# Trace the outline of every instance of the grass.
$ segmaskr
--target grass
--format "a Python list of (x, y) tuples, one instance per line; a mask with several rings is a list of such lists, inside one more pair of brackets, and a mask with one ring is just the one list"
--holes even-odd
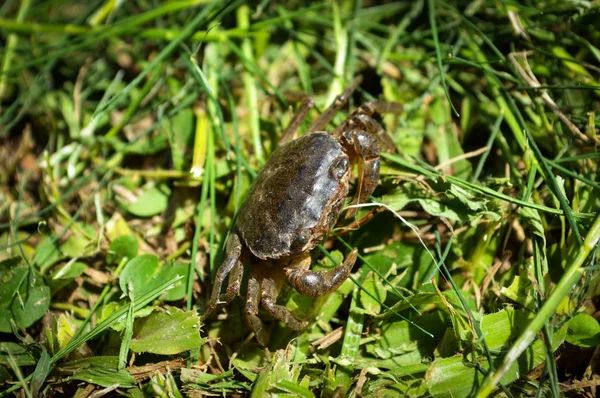
[[(600, 54), (599, 6), (594, 2), (425, 1), (403, 2), (261, 2), (193, 0), (151, 2), (7, 0), (0, 7), (0, 396), (74, 395), (180, 396), (187, 394), (254, 396), (405, 396), (420, 397), (593, 395), (599, 379), (595, 357), (600, 338), (597, 307), (599, 286), (597, 250), (600, 237), (597, 112), (599, 108)], [(385, 115), (380, 120), (397, 145), (394, 153), (382, 153), (380, 183), (370, 202), (359, 207), (360, 226), (346, 231), (336, 227), (313, 253), (314, 269), (329, 270), (355, 247), (360, 254), (351, 276), (333, 293), (311, 300), (286, 287), (278, 301), (310, 324), (298, 333), (260, 312), (271, 336), (267, 351), (259, 346), (243, 320), (243, 298), (235, 300), (215, 317), (200, 321), (225, 242), (249, 186), (271, 155), (304, 95), (315, 95), (316, 105), (300, 129), (300, 135), (357, 75), (364, 76), (361, 86), (328, 127), (332, 131), (355, 106), (372, 99), (402, 102), (405, 110), (401, 116)]]

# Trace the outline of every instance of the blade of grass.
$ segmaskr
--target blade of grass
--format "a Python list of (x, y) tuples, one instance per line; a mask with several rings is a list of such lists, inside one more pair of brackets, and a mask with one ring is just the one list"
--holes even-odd
[(481, 155), (481, 156), (470, 182), (472, 183), (476, 183), (482, 171), (488, 156), (491, 150), (492, 150), (493, 144), (500, 129), (500, 126), (504, 118), (503, 113), (500, 113), (493, 126), (492, 131), (485, 146), (490, 149)]
[(44, 382), (49, 374), (51, 370), (50, 356), (45, 348), (46, 347), (42, 347), (42, 352), (34, 371), (32, 375), (31, 384), (31, 392), (32, 396), (36, 397), (40, 396), (39, 393), (42, 386)]
[[(254, 155), (259, 164), (264, 164), (265, 160), (260, 131), (259, 118), (258, 93), (254, 76), (247, 70), (242, 77), (246, 99), (248, 112), (248, 124), (252, 139), (254, 150)], [(245, 5), (238, 8), (236, 14), (238, 27), (243, 30), (250, 30), (249, 7)], [(249, 38), (242, 39), (242, 53), (249, 63), (255, 64), (256, 63), (251, 42)]]
[(230, 40), (226, 40), (229, 47), (239, 58), (248, 72), (253, 74), (260, 78), (263, 83), (272, 90), (272, 94), (267, 91), (267, 94), (276, 96), (280, 103), (283, 107), (287, 107), (288, 103), (280, 90), (270, 82), (269, 78), (266, 75), (257, 65), (245, 56), (243, 51), (233, 42)]
[(437, 62), (443, 88), (447, 99), (452, 109), (457, 117), (461, 117), (454, 106), (451, 100), (448, 88), (446, 82), (446, 78), (444, 69), (442, 63), (442, 59), (437, 27), (435, 5), (435, 0), (428, 0), (428, 6), (430, 26), (436, 54)]
[(359, 288), (356, 285), (353, 291), (347, 323), (344, 331), (344, 335), (341, 352), (336, 362), (340, 365), (336, 371), (335, 382), (338, 386), (335, 386), (335, 391), (340, 393), (345, 396), (351, 387), (351, 385), (354, 368), (353, 364), (358, 353), (364, 322), (365, 314), (361, 311), (357, 311), (358, 307)]
[(27, 398), (33, 398), (30, 387), (28, 383), (32, 378), (33, 374), (25, 378), (22, 372), (20, 367), (15, 360), (12, 354), (10, 352), (6, 359), (8, 364), (15, 374), (19, 382), (12, 387), (19, 386), (11, 390), (10, 388), (4, 392), (0, 394), (1, 397), (6, 393), (10, 392), (22, 387)]
[(142, 102), (150, 92), (150, 91), (154, 89), (157, 82), (163, 74), (164, 68), (164, 64), (161, 64), (151, 75), (142, 88), (139, 94), (133, 98), (120, 120), (105, 134), (105, 138), (110, 138), (116, 136), (127, 123), (129, 123), (138, 109)]
[(577, 224), (574, 218), (573, 212), (556, 180), (556, 178), (538, 146), (533, 136), (523, 118), (512, 97), (507, 95), (508, 103), (517, 117), (528, 140), (528, 144), (534, 154), (538, 164), (543, 172), (543, 176), (550, 187), (553, 193), (558, 200), (565, 216), (572, 230), (575, 241), (580, 248), (583, 244), (583, 242)]
[(347, 28), (341, 25), (340, 7), (337, 2), (331, 2), (335, 42), (336, 46), (336, 56), (334, 64), (334, 76), (328, 91), (326, 104), (330, 104), (334, 102), (337, 96), (343, 91), (345, 84), (345, 78), (350, 71), (346, 71), (346, 62), (348, 54), (348, 33)]
[(535, 317), (528, 325), (506, 354), (502, 363), (495, 372), (488, 373), (477, 394), (478, 397), (487, 397), (498, 384), (501, 378), (522, 353), (533, 341), (536, 337), (537, 333), (550, 321), (560, 303), (571, 294), (574, 286), (581, 278), (585, 271), (583, 266), (588, 256), (596, 247), (600, 238), (600, 216), (598, 216), (590, 228), (583, 244), (576, 252), (571, 264), (560, 280), (555, 288)]
[(101, 117), (112, 110), (121, 103), (122, 98), (128, 95), (130, 91), (140, 83), (145, 77), (149, 73), (160, 65), (167, 61), (168, 57), (186, 40), (194, 33), (201, 24), (208, 23), (222, 13), (231, 6), (239, 1), (230, 0), (218, 10), (213, 12), (219, 2), (212, 2), (203, 8), (194, 19), (190, 21), (177, 37), (170, 42), (125, 88), (104, 105), (95, 111), (92, 119)]
[[(9, 76), (8, 72), (11, 66), (13, 55), (14, 57), (14, 51), (18, 44), (19, 40), (19, 36), (15, 34), (9, 34), (6, 40), (6, 44), (3, 53), (2, 65), (0, 67), (0, 101), (8, 99), (10, 96), (9, 90), (10, 86), (8, 80)], [(18, 23), (22, 23), (25, 19), (31, 4), (31, 0), (21, 0), (16, 20)], [(0, 111), (3, 109), (0, 106)]]
[(585, 183), (598, 190), (600, 190), (600, 184), (585, 177), (560, 165), (557, 161), (555, 161), (545, 158), (546, 162), (553, 168), (571, 177), (581, 181)]
[(127, 360), (130, 346), (133, 335), (134, 314), (133, 309), (135, 305), (135, 292), (130, 284), (128, 287), (128, 298), (130, 296), (131, 304), (127, 313), (125, 324), (125, 329), (123, 334), (119, 351), (119, 357), (117, 371), (126, 368), (127, 364)]
[(241, 145), (241, 141), (239, 136), (238, 121), (235, 108), (235, 103), (227, 84), (221, 76), (221, 85), (226, 96), (232, 120), (234, 139), (234, 146), (236, 161), (236, 175), (234, 191), (235, 193), (235, 200), (234, 213), (237, 213), (240, 204), (241, 196), (240, 188), (242, 179), (242, 164)]

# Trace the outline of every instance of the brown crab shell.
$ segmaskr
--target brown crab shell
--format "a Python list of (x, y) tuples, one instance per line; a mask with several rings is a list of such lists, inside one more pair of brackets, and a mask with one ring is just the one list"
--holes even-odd
[(322, 241), (327, 231), (335, 225), (348, 191), (348, 182), (351, 166), (349, 158), (336, 138), (326, 132), (315, 132), (296, 139), (277, 149), (272, 155), (254, 181), (237, 215), (235, 229), (253, 255), (261, 259), (276, 259), (303, 253), (313, 248)]

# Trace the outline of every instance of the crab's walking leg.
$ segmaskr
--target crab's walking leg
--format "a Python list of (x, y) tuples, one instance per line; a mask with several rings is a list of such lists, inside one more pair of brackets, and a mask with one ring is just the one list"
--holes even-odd
[(286, 278), (291, 285), (301, 294), (312, 297), (317, 297), (325, 294), (337, 288), (347, 279), (356, 260), (357, 256), (357, 250), (355, 249), (349, 254), (341, 265), (329, 271), (319, 272), (301, 268), (294, 268), (290, 267), (284, 268)]
[[(291, 330), (300, 330), (304, 328), (307, 323), (299, 320), (293, 316), (291, 312), (284, 306), (276, 304), (277, 297), (284, 281), (284, 275), (281, 269), (276, 269), (263, 278), (261, 285), (261, 302), (263, 306), (270, 315), (286, 324)], [(310, 254), (307, 254), (308, 266), (310, 266)]]
[[(351, 159), (358, 159), (358, 180), (356, 192), (350, 205), (354, 205), (366, 202), (377, 186), (379, 177), (380, 157), (380, 145), (378, 140), (375, 136), (360, 130), (352, 130), (342, 134), (341, 142)], [(357, 208), (350, 208), (346, 214), (346, 218), (350, 218), (355, 216), (357, 212)]]
[(362, 114), (370, 116), (375, 113), (384, 114), (388, 113), (395, 114), (400, 114), (404, 111), (403, 105), (397, 102), (393, 102), (380, 100), (374, 100), (363, 103), (353, 114)]
[(292, 118), (288, 126), (283, 133), (279, 141), (278, 146), (281, 146), (292, 140), (296, 138), (296, 134), (298, 129), (306, 117), (309, 111), (313, 108), (315, 103), (313, 96), (304, 98), (298, 109)]
[(335, 115), (347, 102), (350, 97), (362, 81), (362, 76), (357, 76), (350, 84), (335, 100), (321, 115), (318, 119), (314, 121), (310, 127), (309, 126), (308, 132), (320, 131), (333, 119)]
[[(243, 263), (241, 260), (242, 247), (239, 238), (235, 233), (228, 238), (226, 250), (227, 257), (217, 271), (210, 299), (203, 317), (204, 320), (209, 317), (220, 308), (230, 303), (235, 296), (239, 295), (241, 283), (243, 275)], [(223, 282), (229, 274), (229, 281), (226, 293), (220, 296), (220, 293)]]
[(258, 342), (262, 346), (267, 346), (268, 338), (265, 330), (264, 325), (258, 315), (260, 299), (261, 281), (261, 277), (254, 267), (252, 268), (249, 277), (247, 291), (247, 298), (244, 310), (244, 314), (247, 326), (253, 331)]

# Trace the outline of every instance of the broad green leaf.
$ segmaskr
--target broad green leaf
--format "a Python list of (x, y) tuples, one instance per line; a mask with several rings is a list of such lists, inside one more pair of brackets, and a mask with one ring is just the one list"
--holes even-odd
[(515, 276), (510, 286), (501, 288), (501, 293), (506, 297), (516, 302), (529, 309), (533, 309), (535, 303), (535, 299), (533, 295), (534, 289), (531, 283), (528, 279), (517, 276)]
[(374, 315), (378, 315), (381, 310), (381, 303), (384, 303), (386, 298), (386, 289), (379, 277), (374, 272), (370, 272), (365, 280), (363, 281), (362, 286), (364, 290), (361, 289), (360, 294), (360, 301), (367, 314)]
[[(380, 338), (373, 343), (367, 344), (367, 351), (379, 358), (387, 360), (387, 362), (381, 362), (377, 364), (381, 367), (393, 368), (399, 366), (406, 366), (420, 363), (424, 360), (432, 355), (438, 343), (442, 339), (446, 326), (446, 320), (441, 310), (430, 314), (426, 314), (413, 321), (413, 324), (406, 320), (393, 322), (383, 319), (378, 326), (381, 330)], [(434, 336), (433, 338), (419, 330), (414, 324), (425, 330)]]
[(109, 387), (116, 384), (124, 388), (135, 387), (135, 380), (126, 369), (117, 370), (117, 368), (105, 367), (94, 365), (75, 372), (72, 377), (73, 379), (87, 382), (93, 384), (99, 385), (103, 387)]
[(437, 186), (438, 189), (442, 189), (445, 195), (441, 195), (433, 191), (429, 192), (417, 186), (408, 184), (399, 187), (383, 197), (383, 202), (388, 204), (393, 210), (397, 211), (401, 210), (408, 205), (416, 202), (428, 213), (437, 217), (445, 217), (452, 221), (474, 221), (484, 218), (492, 220), (499, 220), (501, 215), (496, 212), (489, 210), (487, 204), (489, 201), (472, 197), (468, 197), (462, 190), (447, 183), (442, 183)]
[(52, 275), (52, 280), (61, 279), (71, 279), (75, 278), (79, 276), (87, 269), (87, 265), (83, 263), (75, 261), (77, 262), (70, 262), (66, 264), (58, 270)]
[(10, 354), (16, 364), (20, 367), (36, 365), (38, 359), (33, 356), (31, 351), (26, 347), (24, 347), (16, 343), (10, 342), (0, 342), (0, 365), (10, 365), (7, 358)]
[[(65, 242), (60, 245), (60, 250), (66, 257), (80, 257), (94, 254), (96, 250), (96, 243), (93, 237), (97, 234), (92, 226), (86, 225), (81, 223), (77, 223), (77, 228), (72, 228), (73, 232), (69, 236)], [(87, 235), (81, 232), (83, 229), (87, 234)]]
[(25, 266), (21, 266), (10, 269), (6, 269), (0, 270), (0, 332), (8, 333), (11, 332), (10, 319), (14, 320), (17, 325), (21, 327), (26, 328), (30, 326), (44, 315), (48, 310), (50, 302), (50, 289), (44, 283), (43, 279), (36, 273)]
[(133, 295), (140, 296), (149, 291), (160, 284), (162, 280), (157, 279), (157, 275), (160, 269), (159, 266), (159, 259), (155, 255), (149, 254), (143, 254), (143, 255), (135, 257), (128, 261), (120, 275), (119, 284), (123, 293), (127, 295), (130, 293), (129, 286), (131, 283)]
[(470, 397), (474, 395), (484, 379), (484, 375), (478, 371), (476, 367), (468, 364), (461, 355), (448, 358), (439, 358), (434, 361), (427, 372), (425, 378), (426, 383), (432, 396), (443, 398), (462, 397)]
[(144, 352), (165, 355), (171, 355), (183, 352), (202, 345), (205, 341), (200, 335), (200, 321), (196, 311), (183, 311), (173, 307), (164, 312), (155, 312), (145, 318), (137, 319), (134, 324), (134, 335), (130, 346), (131, 350), (137, 353)]
[[(164, 280), (170, 279), (178, 275), (187, 275), (189, 264), (179, 261), (175, 261), (163, 265), (161, 275), (160, 277)], [(167, 301), (175, 301), (180, 300), (184, 298), (186, 293), (185, 277), (179, 281), (170, 289), (165, 292), (161, 297), (162, 300)]]
[(481, 319), (481, 329), (489, 349), (498, 349), (509, 343), (513, 339), (519, 336), (533, 318), (535, 314), (522, 309), (516, 309), (509, 308), (498, 312), (486, 315)]
[[(188, 266), (182, 262), (174, 262), (159, 264), (159, 260), (156, 256), (149, 254), (143, 254), (128, 261), (121, 274), (119, 282), (121, 289), (125, 294), (129, 294), (129, 282), (132, 285), (134, 294), (137, 297), (157, 287), (166, 280), (178, 275), (186, 276)], [(181, 299), (185, 294), (185, 289), (184, 278), (176, 283), (174, 287), (163, 294), (162, 299), (168, 301), (173, 301)]]
[(31, 385), (32, 395), (34, 396), (38, 396), (39, 391), (51, 370), (52, 366), (51, 362), (51, 358), (45, 348), (43, 348), (40, 358), (32, 375)]
[(193, 112), (190, 108), (186, 108), (177, 113), (176, 115), (169, 119), (164, 121), (162, 125), (168, 138), (169, 138), (173, 163), (173, 168), (180, 171), (184, 170), (185, 164), (186, 154), (191, 153), (191, 149), (193, 145), (194, 121)]
[(600, 345), (600, 326), (597, 320), (593, 317), (585, 313), (581, 313), (575, 315), (568, 323), (568, 331), (566, 341), (572, 344), (583, 347), (594, 347)]
[(160, 214), (166, 209), (170, 195), (170, 191), (166, 185), (162, 185), (158, 186), (153, 186), (145, 189), (143, 192), (134, 203), (130, 204), (126, 207), (129, 212), (134, 215), (140, 217), (149, 217)]
[[(473, 357), (466, 358), (458, 354), (452, 357), (436, 359), (430, 366), (426, 374), (425, 379), (431, 394), (437, 397), (446, 397), (469, 396), (476, 390), (483, 380), (484, 376), (473, 363)], [(525, 329), (535, 315), (525, 310), (506, 309), (483, 317), (481, 324), (481, 328), (489, 349), (494, 353), (500, 353), (501, 355), (493, 357), (494, 366), (499, 366), (503, 359), (503, 354), (510, 345)], [(536, 339), (514, 363), (501, 380), (504, 385), (510, 383), (529, 372), (545, 360), (546, 356), (546, 350), (542, 341)], [(564, 341), (567, 330), (566, 325), (552, 334), (552, 349), (556, 350)], [(488, 365), (487, 360), (482, 355), (475, 359), (480, 367), (486, 369)]]
[(131, 235), (122, 235), (113, 240), (110, 245), (107, 254), (106, 259), (107, 263), (112, 264), (117, 264), (121, 262), (125, 258), (129, 260), (134, 258), (138, 252), (138, 245), (137, 241), (135, 237)]
[(37, 267), (42, 269), (47, 268), (61, 260), (64, 256), (61, 252), (55, 241), (50, 237), (44, 237), (36, 247), (34, 254), (34, 261)]

